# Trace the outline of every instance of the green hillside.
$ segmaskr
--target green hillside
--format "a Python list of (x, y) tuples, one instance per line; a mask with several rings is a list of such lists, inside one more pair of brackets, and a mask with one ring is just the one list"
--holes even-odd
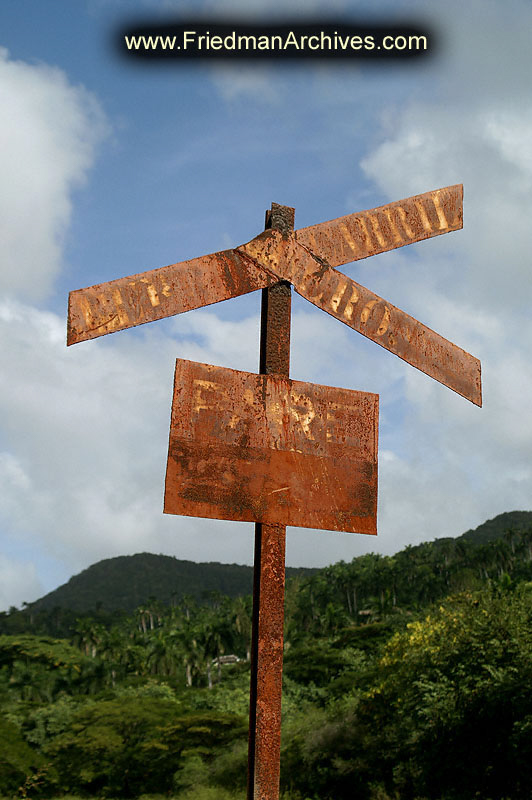
[[(283, 670), (283, 729), (281, 757), (282, 800), (528, 800), (532, 795), (532, 526), (516, 527), (527, 518), (518, 512), (499, 516), (465, 537), (439, 539), (406, 548), (390, 557), (371, 553), (289, 580), (286, 589)], [(30, 607), (0, 616), (0, 797), (52, 800), (115, 798), (122, 800), (245, 800), (251, 620), (250, 568), (216, 564), (193, 564), (162, 556), (141, 554), (98, 563), (52, 594), (52, 602), (81, 601), (84, 586), (85, 601), (98, 607), (80, 613), (54, 605), (51, 609)], [(105, 601), (139, 603), (130, 615), (102, 610)], [(241, 590), (236, 577), (247, 575), (246, 596), (228, 596)], [(482, 541), (487, 528), (494, 540)]]
[[(532, 798), (532, 528), (523, 512), (512, 512), (489, 521), (474, 532), (407, 547), (390, 557), (371, 553), (318, 570), (303, 571), (286, 586), (283, 670), (283, 723), (281, 785), (283, 800), (519, 800)], [(185, 562), (163, 556), (140, 554), (99, 562), (41, 601), (50, 603), (0, 615), (0, 796), (47, 800), (108, 797), (124, 800), (245, 800), (252, 613), (250, 567)], [(58, 602), (89, 605), (87, 612), (58, 607)], [(114, 604), (123, 609), (128, 602), (136, 606), (131, 613), (107, 611)]]
[(461, 535), (460, 539), (468, 540), (478, 544), (484, 544), (502, 538), (508, 530), (516, 532), (528, 530), (532, 527), (532, 511), (513, 511), (499, 514), (494, 518), (483, 523), (475, 529), (469, 530)]
[[(215, 592), (232, 598), (252, 594), (253, 570), (251, 566), (213, 562), (197, 563), (163, 555), (143, 553), (130, 556), (121, 556), (100, 561), (74, 576), (65, 584), (30, 605), (33, 611), (40, 612), (59, 608), (78, 613), (85, 613), (96, 610), (106, 613), (120, 612), (131, 613), (141, 606), (155, 601), (162, 606), (174, 605), (187, 596), (204, 603)], [(462, 542), (479, 546), (504, 538), (508, 531), (523, 532), (532, 528), (532, 511), (512, 511), (503, 513), (456, 538), (445, 538), (407, 548), (394, 556), (402, 561), (401, 554), (409, 553), (409, 563), (414, 555), (424, 560), (428, 546), (431, 552), (430, 561), (434, 553), (453, 549)], [(286, 571), (287, 579), (296, 576), (309, 577), (320, 570), (288, 567)]]
[[(316, 600), (337, 607), (339, 613), (355, 619), (369, 611), (374, 614), (390, 607), (419, 608), (451, 592), (479, 586), (506, 573), (518, 580), (532, 579), (531, 563), (532, 555), (532, 511), (513, 511), (501, 514), (457, 538), (446, 537), (407, 547), (392, 556), (368, 554), (354, 558), (350, 564), (341, 563), (320, 569), (287, 568), (287, 603), (295, 603), (311, 611)], [(55, 636), (70, 636), (80, 615), (91, 615), (108, 627), (116, 615), (130, 615), (143, 608), (159, 614), (163, 609), (182, 605), (183, 598), (201, 605), (211, 605), (223, 597), (231, 599), (250, 595), (252, 591), (253, 571), (251, 566), (214, 563), (196, 563), (162, 555), (143, 553), (102, 560), (73, 577), (65, 584), (22, 610), (0, 615), (0, 634), (27, 631)], [(290, 589), (290, 580), (297, 576), (296, 596)]]
[[(213, 593), (219, 593), (232, 598), (251, 594), (253, 581), (253, 567), (235, 564), (207, 563), (196, 563), (163, 555), (143, 553), (130, 556), (121, 556), (100, 561), (73, 577), (66, 583), (37, 601), (31, 606), (34, 611), (49, 611), (55, 608), (62, 608), (83, 613), (97, 609), (106, 612), (123, 611), (130, 614), (140, 606), (155, 602), (165, 606), (175, 604), (187, 595), (198, 601), (205, 601)], [(317, 570), (307, 569), (287, 568), (287, 577), (311, 574)]]

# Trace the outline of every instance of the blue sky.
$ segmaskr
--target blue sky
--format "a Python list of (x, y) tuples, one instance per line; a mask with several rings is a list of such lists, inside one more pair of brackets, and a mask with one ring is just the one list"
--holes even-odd
[[(259, 293), (167, 320), (65, 348), (67, 291), (240, 244), (258, 234), (271, 201), (294, 206), (298, 228), (457, 182), (464, 183), (464, 230), (344, 267), (345, 272), (482, 360), (485, 405), (481, 411), (294, 295), (291, 377), (380, 393), (378, 538), (289, 528), (287, 544), (288, 564), (319, 566), (370, 551), (392, 553), (409, 543), (456, 535), (505, 510), (531, 509), (532, 389), (530, 306), (530, 215), (532, 211), (532, 143), (531, 52), (532, 8), (528, 2), (448, 2), (441, 9), (411, 2), (370, 4), (374, 20), (385, 24), (399, 9), (439, 31), (440, 55), (402, 65), (312, 63), (148, 65), (118, 57), (111, 41), (117, 26), (141, 15), (154, 22), (176, 12), (266, 21), (282, 16), (282, 3), (166, 2), (4, 0), (0, 8), (1, 183), (0, 214), (0, 371), (3, 389), (0, 401), (0, 608), (35, 599), (101, 558), (146, 550), (201, 561), (252, 562), (253, 525), (161, 515), (174, 360), (181, 357), (249, 371), (257, 370)], [(292, 16), (333, 13), (336, 19), (354, 19), (370, 6), (353, 2), (324, 2), (292, 4)]]

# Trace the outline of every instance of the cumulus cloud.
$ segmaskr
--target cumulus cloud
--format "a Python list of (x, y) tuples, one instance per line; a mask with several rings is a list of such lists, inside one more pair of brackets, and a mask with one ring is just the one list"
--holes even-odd
[(73, 190), (83, 182), (94, 158), (95, 146), (105, 132), (104, 116), (95, 97), (83, 87), (70, 85), (63, 71), (43, 64), (36, 65), (10, 59), (8, 51), (0, 47), (0, 101), (4, 121), (0, 129), (0, 183), (2, 187), (0, 198), (0, 290), (13, 294), (22, 293), (27, 300), (41, 301), (47, 297), (62, 266), (64, 239), (71, 215)]
[[(461, 532), (502, 511), (529, 507), (532, 494), (532, 427), (528, 400), (532, 390), (528, 225), (532, 208), (532, 105), (524, 75), (530, 74), (529, 51), (512, 45), (530, 25), (532, 12), (521, 3), (472, 5), (478, 16), (457, 3), (445, 6), (450, 51), (434, 82), (412, 83), (410, 101), (392, 104), (387, 86), (380, 95), (363, 86), (355, 97), (347, 76), (335, 82), (333, 73), (325, 70), (312, 112), (332, 132), (316, 153), (337, 152), (339, 164), (356, 164), (364, 121), (382, 107), (380, 135), (367, 137), (362, 166), (367, 179), (363, 192), (377, 186), (380, 203), (459, 181), (465, 184), (465, 229), (345, 269), (361, 282), (483, 360), (484, 409), (477, 408), (301, 300), (294, 300), (291, 375), (296, 379), (380, 393), (379, 534), (378, 538), (289, 529), (287, 563), (320, 565), (372, 549), (390, 553), (410, 543)], [(3, 50), (0, 56), (0, 95), (12, 130), (0, 132), (0, 177), (5, 188), (0, 204), (0, 228), (4, 265), (0, 285), (7, 297), (0, 304), (0, 420), (1, 524), (12, 555), (0, 562), (1, 603), (33, 600), (42, 589), (27, 552), (54, 559), (66, 577), (101, 558), (143, 550), (172, 553), (184, 559), (252, 562), (252, 525), (161, 515), (173, 369), (176, 356), (254, 372), (257, 365), (258, 317), (225, 320), (217, 308), (188, 313), (166, 323), (65, 348), (65, 319), (29, 304), (46, 297), (62, 264), (74, 189), (87, 176), (102, 129), (102, 115), (94, 98), (54, 68), (13, 62)], [(254, 95), (259, 74), (252, 79), (219, 86), (229, 101)], [(290, 113), (286, 81), (272, 101), (279, 104), (279, 118)], [(294, 118), (294, 139), (303, 151), (310, 133)], [(44, 568), (39, 573), (44, 590), (50, 590)], [(347, 133), (356, 131), (356, 149)], [(322, 183), (312, 176), (316, 194)], [(280, 157), (288, 151), (280, 140)]]
[(17, 302), (17, 296), (28, 302), (41, 302), (48, 298), (63, 264), (66, 232), (71, 218), (74, 189), (82, 185), (95, 158), (96, 146), (107, 131), (106, 119), (94, 95), (81, 86), (73, 86), (63, 71), (45, 64), (32, 64), (11, 59), (6, 48), (0, 48), (0, 98), (4, 122), (0, 131), (0, 258), (2, 266), (0, 273), (1, 383), (2, 427), (0, 433), (0, 510), (4, 552), (15, 554), (0, 561), (0, 606), (34, 599), (44, 588), (37, 576), (37, 561), (53, 544), (46, 531), (61, 529), (62, 519), (58, 503), (62, 488), (54, 480), (63, 457), (58, 450), (69, 430), (69, 421), (64, 412), (59, 363), (51, 354), (64, 348), (64, 334), (56, 316)]
[[(531, 300), (529, 222), (532, 211), (532, 102), (522, 74), (530, 75), (529, 50), (526, 65), (511, 60), (523, 61), (523, 52), (514, 46), (532, 16), (520, 3), (512, 3), (507, 24), (501, 25), (502, 8), (484, 5), (481, 17), (450, 13), (448, 38), (453, 44), (440, 89), (449, 99), (445, 104), (422, 96), (395, 114), (393, 129), (386, 124), (380, 144), (372, 149), (361, 163), (365, 173), (390, 199), (457, 182), (464, 182), (464, 231), (423, 244), (409, 264), (399, 261), (399, 273), (386, 273), (380, 291), (393, 293), (395, 280), (407, 285), (413, 314), (482, 359), (484, 406), (481, 412), (412, 370), (406, 375), (405, 396), (410, 412), (404, 422), (403, 437), (409, 444), (402, 457), (390, 450), (381, 460), (381, 492), (387, 494), (382, 506), (381, 526), (397, 543), (427, 538), (421, 519), (429, 520), (434, 537), (476, 526), (481, 519), (513, 508), (530, 508), (532, 493), (532, 428), (529, 411), (532, 371), (529, 357), (532, 335), (529, 310)], [(463, 67), (476, 58), (476, 69)]]
[(151, 529), (149, 508), (154, 492), (154, 484), (164, 468), (163, 454), (146, 444), (154, 440), (159, 444), (169, 413), (168, 405), (171, 387), (171, 355), (165, 346), (158, 347), (156, 358), (146, 347), (127, 340), (107, 347), (98, 343), (67, 350), (64, 339), (65, 322), (57, 316), (12, 302), (2, 304), (0, 318), (2, 333), (2, 383), (5, 388), (0, 400), (4, 429), (4, 456), (1, 462), (5, 476), (10, 481), (12, 504), (4, 509), (11, 529), (27, 536), (38, 536), (48, 551), (68, 560), (92, 558), (106, 539), (113, 542), (110, 547), (120, 552), (125, 538), (134, 543)]
[[(218, 529), (206, 522), (181, 518), (163, 519), (162, 510), (173, 372), (176, 355), (214, 363), (228, 359), (236, 366), (255, 368), (257, 319), (244, 320), (240, 323), (224, 322), (206, 312), (183, 320), (184, 336), (165, 335), (153, 330), (65, 348), (65, 319), (11, 300), (0, 303), (0, 381), (5, 389), (0, 396), (0, 415), (4, 422), (0, 460), (0, 478), (3, 488), (0, 510), (4, 528), (21, 544), (37, 543), (46, 553), (75, 571), (102, 557), (143, 550), (173, 552), (178, 538), (182, 557), (193, 558), (199, 551), (207, 559), (227, 553), (227, 560), (249, 561), (253, 550), (242, 554), (242, 541), (250, 537), (243, 530), (225, 547)], [(197, 531), (204, 531), (204, 544)]]
[[(501, 107), (495, 112), (490, 108), (479, 106), (467, 109), (462, 107), (451, 109), (429, 104), (421, 104), (410, 108), (398, 119), (396, 132), (364, 159), (362, 165), (367, 175), (376, 181), (389, 198), (401, 196), (401, 192), (412, 194), (431, 188), (459, 182), (464, 183), (464, 230), (460, 234), (447, 237), (445, 242), (438, 242), (438, 250), (447, 256), (460, 250), (461, 268), (453, 270), (453, 283), (463, 296), (470, 297), (474, 291), (477, 301), (497, 309), (502, 313), (521, 304), (515, 288), (529, 277), (529, 261), (527, 248), (523, 246), (529, 235), (529, 221), (532, 202), (532, 145), (529, 133), (532, 128), (532, 102), (526, 101), (518, 116), (514, 108)], [(426, 247), (422, 250), (430, 258), (430, 249)]]
[[(285, 3), (281, 0), (272, 0), (268, 3), (263, 0), (204, 0), (200, 3), (189, 0), (164, 0), (163, 7), (169, 11), (178, 10), (182, 16), (190, 10), (195, 16), (199, 14), (218, 19), (242, 20), (246, 21), (267, 20), (271, 25), (272, 19), (278, 18), (282, 19), (288, 16), (292, 19), (296, 16), (314, 14), (333, 13), (345, 10), (348, 3), (343, 0), (334, 0), (328, 4), (325, 10), (321, 0), (294, 0), (288, 9)], [(154, 0), (145, 0), (149, 6)], [(157, 0), (157, 5), (160, 9), (160, 0)]]
[(37, 575), (37, 570), (35, 564), (10, 559), (0, 554), (0, 609), (6, 610), (13, 606), (19, 607), (26, 602), (30, 602), (43, 594), (43, 586)]
[[(222, 320), (212, 311), (199, 311), (174, 319), (167, 333), (153, 328), (65, 348), (65, 319), (18, 302), (4, 300), (0, 305), (0, 380), (5, 388), (0, 397), (0, 418), (4, 419), (3, 446), (0, 456), (0, 479), (4, 485), (0, 513), (4, 527), (19, 544), (29, 548), (34, 544), (66, 567), (65, 578), (100, 558), (146, 550), (179, 554), (183, 558), (250, 563), (253, 557), (253, 525), (162, 515), (173, 371), (176, 356), (255, 372), (259, 329), (257, 315), (237, 321)], [(323, 342), (329, 319), (299, 311), (294, 315), (294, 378), (309, 380), (320, 371), (320, 382), (342, 385), (340, 365), (332, 368), (331, 350)], [(330, 552), (330, 541), (309, 532), (294, 531), (289, 537), (289, 563), (322, 564)], [(342, 558), (354, 552), (347, 537), (334, 536)], [(302, 558), (302, 542), (309, 537), (314, 544)], [(311, 363), (308, 358), (309, 348), (315, 352)], [(350, 345), (340, 334), (347, 353)]]

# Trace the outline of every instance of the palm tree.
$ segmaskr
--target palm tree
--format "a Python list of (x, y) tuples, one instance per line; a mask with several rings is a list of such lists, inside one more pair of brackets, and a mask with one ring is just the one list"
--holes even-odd
[(171, 638), (160, 633), (157, 636), (152, 638), (149, 645), (146, 663), (148, 670), (151, 674), (169, 676), (175, 673), (175, 661), (173, 643)]
[(181, 625), (176, 629), (175, 634), (180, 644), (183, 655), (183, 662), (185, 666), (185, 678), (187, 687), (191, 687), (193, 682), (193, 678), (200, 671), (202, 661), (200, 649), (198, 645), (198, 632), (195, 623), (189, 618), (185, 617), (181, 622)]
[(251, 597), (241, 597), (236, 598), (233, 602), (233, 622), (235, 629), (245, 644), (246, 660), (250, 661), (252, 622)]
[(94, 659), (97, 655), (100, 646), (105, 636), (106, 632), (104, 627), (89, 617), (79, 618), (76, 623), (74, 638), (74, 644), (78, 646), (85, 654), (85, 655)]
[(207, 610), (199, 621), (200, 627), (200, 640), (204, 658), (206, 665), (206, 669), (208, 684), (208, 688), (212, 689), (213, 684), (212, 679), (212, 662), (216, 661), (218, 668), (218, 678), (221, 679), (221, 667), (220, 656), (224, 653), (225, 647), (224, 647), (227, 636), (227, 626), (222, 615), (218, 614), (212, 610)]
[(114, 688), (116, 684), (117, 670), (122, 675), (127, 669), (128, 638), (123, 631), (114, 625), (110, 630), (106, 632), (100, 644), (100, 657), (106, 664), (108, 669), (110, 670), (111, 684)]

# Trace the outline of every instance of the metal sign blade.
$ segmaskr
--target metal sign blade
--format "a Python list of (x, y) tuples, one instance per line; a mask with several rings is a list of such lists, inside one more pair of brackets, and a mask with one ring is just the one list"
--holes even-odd
[(237, 251), (230, 249), (71, 292), (69, 298), (67, 341), (69, 345), (201, 307), (272, 285), (276, 280)]
[(299, 382), (281, 376), (248, 373), (178, 359), (176, 365), (164, 508), (165, 513), (286, 525), (371, 534), (376, 534), (377, 479), (378, 395)]
[(367, 211), (363, 211), (297, 230), (295, 234), (298, 243), (320, 256), (334, 267), (459, 229), (463, 228), (463, 184), (457, 184), (401, 200)]
[(317, 258), (290, 238), (284, 238), (277, 231), (266, 231), (258, 237), (240, 248), (260, 265), (293, 284), (296, 291), (307, 300), (428, 375), (477, 405), (482, 405), (480, 361), (390, 303)]

